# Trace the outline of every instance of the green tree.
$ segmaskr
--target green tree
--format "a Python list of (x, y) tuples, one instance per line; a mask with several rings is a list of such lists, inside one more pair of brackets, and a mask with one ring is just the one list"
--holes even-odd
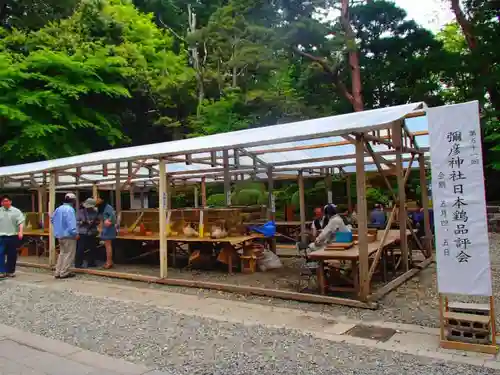
[(123, 110), (137, 99), (147, 105), (137, 111), (139, 115), (150, 111), (158, 102), (162, 104), (150, 119), (150, 123), (167, 115), (176, 116), (177, 107), (164, 105), (184, 91), (192, 80), (192, 72), (186, 65), (186, 57), (171, 52), (172, 38), (153, 23), (150, 16), (139, 13), (131, 3), (116, 0), (84, 2), (70, 18), (53, 23), (35, 32), (27, 33), (20, 31), (5, 32), (0, 44), (0, 63), (2, 67), (0, 93), (0, 135), (3, 161), (58, 157), (104, 148), (133, 140), (140, 141), (139, 133), (145, 130), (137, 128), (133, 118), (135, 114)]
[(47, 23), (71, 16), (79, 1), (77, 0), (0, 0), (0, 24), (5, 27), (29, 30), (35, 30), (45, 26)]

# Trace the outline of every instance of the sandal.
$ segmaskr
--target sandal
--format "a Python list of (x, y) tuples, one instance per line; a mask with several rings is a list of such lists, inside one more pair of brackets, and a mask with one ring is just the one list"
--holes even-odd
[(113, 264), (106, 264), (102, 267), (105, 269), (111, 269), (113, 266)]

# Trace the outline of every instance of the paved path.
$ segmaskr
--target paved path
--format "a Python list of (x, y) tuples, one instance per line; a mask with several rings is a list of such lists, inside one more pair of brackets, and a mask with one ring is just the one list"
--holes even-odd
[(91, 352), (65, 343), (29, 333), (4, 325), (0, 324), (0, 375), (128, 375), (167, 375), (168, 373), (154, 370), (145, 366), (132, 363)]
[[(348, 332), (362, 322), (350, 320), (345, 317), (227, 300), (175, 293), (139, 284), (137, 288), (116, 283), (106, 283), (80, 279), (55, 280), (47, 274), (25, 272), (21, 271), (18, 278), (0, 284), (0, 314), (3, 323), (46, 336), (59, 339), (79, 347), (148, 366), (139, 368), (145, 373), (151, 368), (158, 368), (171, 374), (241, 374), (277, 375), (284, 374), (380, 374), (388, 375), (404, 373), (408, 375), (433, 374), (453, 375), (460, 374), (500, 374), (500, 362), (496, 356), (445, 350), (438, 348), (438, 333), (436, 329), (386, 322), (369, 322), (375, 327), (393, 331), (386, 340), (355, 337)], [(109, 374), (128, 373), (113, 365), (106, 367)], [(78, 360), (79, 356), (69, 353), (63, 360)], [(10, 346), (16, 335), (5, 335)], [(90, 361), (82, 364), (96, 366), (99, 361)]]

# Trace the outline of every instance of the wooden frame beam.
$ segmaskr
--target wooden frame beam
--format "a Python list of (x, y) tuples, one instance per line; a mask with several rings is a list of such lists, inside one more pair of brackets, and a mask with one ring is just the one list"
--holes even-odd
[[(56, 192), (55, 188), (56, 184), (56, 172), (50, 172), (49, 189), (49, 217), (52, 217), (55, 210), (56, 202)], [(53, 226), (51, 221), (49, 218), (49, 264), (51, 267), (56, 265), (56, 244)]]
[(393, 142), (396, 149), (396, 172), (398, 187), (399, 216), (401, 253), (403, 269), (405, 272), (409, 270), (409, 259), (410, 253), (409, 253), (407, 237), (406, 235), (407, 225), (406, 199), (405, 186), (403, 171), (402, 148), (402, 123), (398, 122), (393, 124), (392, 130)]
[(369, 269), (368, 238), (367, 217), (366, 184), (364, 152), (364, 140), (363, 135), (356, 135), (356, 181), (357, 197), (358, 219), (358, 236), (359, 258), (359, 299), (362, 301), (367, 301), (370, 291), (370, 285), (368, 277)]
[(166, 220), (168, 199), (167, 194), (168, 196), (167, 186), (168, 184), (166, 170), (166, 163), (165, 159), (160, 159), (159, 164), (160, 171), (159, 190), (159, 220), (160, 252), (160, 278), (166, 278), (168, 273), (167, 254), (167, 224)]

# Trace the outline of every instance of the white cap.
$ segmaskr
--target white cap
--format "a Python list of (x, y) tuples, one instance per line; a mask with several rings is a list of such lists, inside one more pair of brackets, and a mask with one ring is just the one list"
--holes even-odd
[(76, 200), (76, 195), (73, 193), (68, 193), (65, 195), (65, 199)]

